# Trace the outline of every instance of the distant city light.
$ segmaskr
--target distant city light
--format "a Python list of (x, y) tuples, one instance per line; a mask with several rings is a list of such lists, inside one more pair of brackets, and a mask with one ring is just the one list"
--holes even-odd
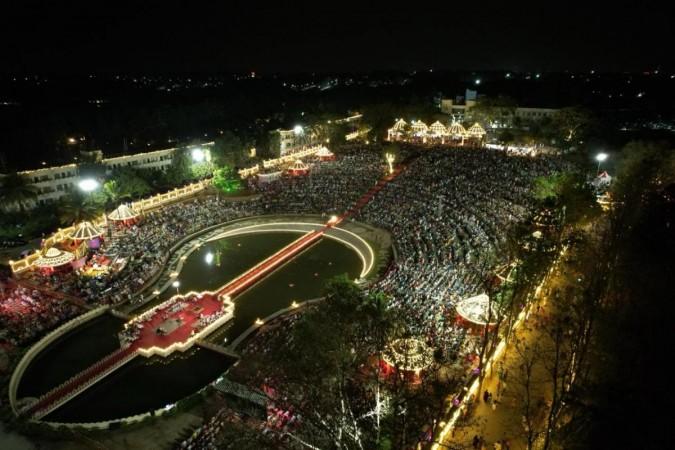
[(80, 189), (85, 192), (89, 192), (93, 191), (99, 187), (99, 183), (95, 179), (89, 178), (87, 178), (80, 181), (79, 181), (78, 185), (79, 189)]
[(78, 141), (75, 138), (71, 137), (70, 136), (67, 140), (68, 143), (70, 144), (74, 144)]

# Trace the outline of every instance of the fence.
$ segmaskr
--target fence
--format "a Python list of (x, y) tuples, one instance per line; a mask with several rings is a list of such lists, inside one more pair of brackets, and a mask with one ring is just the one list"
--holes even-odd
[[(156, 195), (148, 198), (140, 200), (131, 204), (132, 208), (138, 212), (142, 212), (159, 207), (171, 202), (191, 196), (205, 189), (210, 184), (210, 180), (204, 180), (187, 185), (181, 188), (177, 188), (165, 193)], [(71, 234), (76, 230), (76, 226), (64, 228), (59, 228), (57, 232), (45, 239), (42, 244), (42, 249), (48, 249), (59, 243), (69, 239)], [(36, 252), (17, 261), (10, 260), (9, 262), (13, 273), (19, 273), (28, 269), (32, 268), (34, 263), (41, 255), (41, 250), (36, 250)], [(103, 215), (92, 221), (96, 226), (105, 228), (107, 221), (105, 215)]]
[(33, 358), (50, 344), (57, 339), (78, 326), (103, 314), (108, 310), (108, 306), (103, 306), (83, 314), (63, 324), (42, 338), (27, 351), (17, 365), (10, 380), (9, 389), (9, 394), (10, 404), (14, 412), (18, 413), (16, 406), (16, 396), (20, 380)]

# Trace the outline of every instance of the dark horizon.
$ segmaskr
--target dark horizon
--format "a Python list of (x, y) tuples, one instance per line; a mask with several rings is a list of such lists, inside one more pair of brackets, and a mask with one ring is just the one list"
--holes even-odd
[(109, 8), (97, 4), (78, 7), (40, 2), (15, 2), (7, 8), (1, 34), (6, 44), (0, 52), (4, 73), (42, 73), (59, 74), (118, 73), (263, 73), (267, 74), (405, 72), (414, 70), (469, 71), (501, 70), (519, 72), (637, 72), (673, 69), (667, 44), (673, 41), (672, 25), (663, 11), (634, 5), (623, 6), (585, 5), (581, 8), (552, 8), (548, 5), (429, 5), (418, 11), (413, 6), (340, 4), (320, 5), (310, 3), (280, 2), (270, 5), (258, 4), (254, 1), (183, 6), (182, 2), (170, 1)]

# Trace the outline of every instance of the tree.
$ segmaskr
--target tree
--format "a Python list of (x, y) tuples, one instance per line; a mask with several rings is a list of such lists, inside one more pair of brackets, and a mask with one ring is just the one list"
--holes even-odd
[(15, 172), (0, 178), (0, 199), (2, 202), (2, 209), (7, 209), (17, 205), (22, 213), (27, 205), (32, 202), (37, 198), (38, 189), (30, 183), (27, 178)]
[[(133, 168), (119, 168), (114, 171), (109, 180), (115, 181), (115, 188), (118, 192), (120, 198), (137, 198), (150, 193), (152, 189), (146, 180)], [(112, 186), (108, 185), (110, 189)]]
[(212, 161), (216, 167), (226, 166), (233, 167), (238, 167), (242, 165), (246, 157), (246, 149), (241, 139), (236, 134), (229, 130), (225, 130), (221, 136), (217, 137), (211, 150)]
[(580, 107), (563, 108), (554, 114), (551, 123), (559, 139), (564, 142), (575, 143), (581, 140), (589, 129), (593, 120), (591, 113), (587, 109)]
[(224, 166), (214, 171), (213, 174), (212, 185), (223, 193), (229, 194), (237, 191), (241, 189), (241, 181), (236, 173), (228, 166)]
[(83, 195), (76, 191), (61, 199), (58, 206), (58, 212), (59, 218), (62, 224), (68, 226), (76, 224), (80, 222), (92, 220), (99, 216), (102, 211), (101, 207), (93, 203)]
[(515, 116), (516, 102), (512, 98), (500, 95), (496, 97), (482, 97), (478, 99), (475, 106), (470, 109), (470, 115), (473, 120), (482, 123), (487, 127), (491, 127), (493, 123), (500, 122), (504, 122)]
[(173, 186), (181, 185), (192, 178), (191, 165), (192, 164), (191, 157), (185, 149), (181, 149), (176, 151), (172, 160), (172, 163), (167, 170), (166, 177), (168, 182)]

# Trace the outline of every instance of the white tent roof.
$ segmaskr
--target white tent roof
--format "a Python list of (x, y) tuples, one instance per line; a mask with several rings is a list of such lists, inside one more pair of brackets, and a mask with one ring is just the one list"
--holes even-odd
[(400, 119), (396, 121), (392, 128), (393, 131), (399, 131), (403, 130), (404, 127), (407, 126), (407, 122), (405, 121), (406, 120)]
[(411, 127), (414, 131), (426, 131), (428, 130), (428, 126), (423, 122), (418, 120), (419, 121), (416, 121), (412, 122)]
[(482, 126), (477, 122), (468, 129), (468, 134), (475, 136), (481, 137), (485, 135), (487, 133), (486, 132)]
[(68, 263), (74, 260), (74, 256), (71, 252), (64, 251), (54, 247), (50, 247), (45, 254), (40, 257), (35, 261), (35, 265), (42, 268), (47, 267), (55, 267), (63, 265)]
[(324, 146), (323, 146), (317, 151), (316, 155), (320, 157), (327, 157), (334, 156), (333, 152), (332, 152)]
[(71, 232), (70, 238), (76, 240), (90, 240), (100, 236), (104, 233), (88, 221), (84, 221), (78, 225), (77, 229), (72, 233)]
[(465, 129), (462, 125), (461, 123), (453, 121), (453, 122), (448, 129), (447, 128), (449, 134), (455, 136), (461, 136), (466, 134), (466, 130)]
[(305, 163), (298, 159), (295, 162), (291, 168), (291, 170), (306, 170), (309, 168), (308, 167)]
[[(486, 325), (488, 322), (488, 318), (489, 296), (484, 293), (461, 300), (457, 305), (456, 308), (457, 313), (464, 319), (470, 322), (481, 325)], [(494, 323), (494, 311), (492, 312), (490, 323)]]
[(438, 135), (442, 135), (447, 134), (447, 129), (443, 124), (438, 121), (436, 121), (429, 127), (432, 132)]
[(113, 212), (108, 215), (108, 218), (114, 221), (120, 221), (132, 219), (138, 216), (138, 215), (135, 211), (125, 204), (120, 204)]

